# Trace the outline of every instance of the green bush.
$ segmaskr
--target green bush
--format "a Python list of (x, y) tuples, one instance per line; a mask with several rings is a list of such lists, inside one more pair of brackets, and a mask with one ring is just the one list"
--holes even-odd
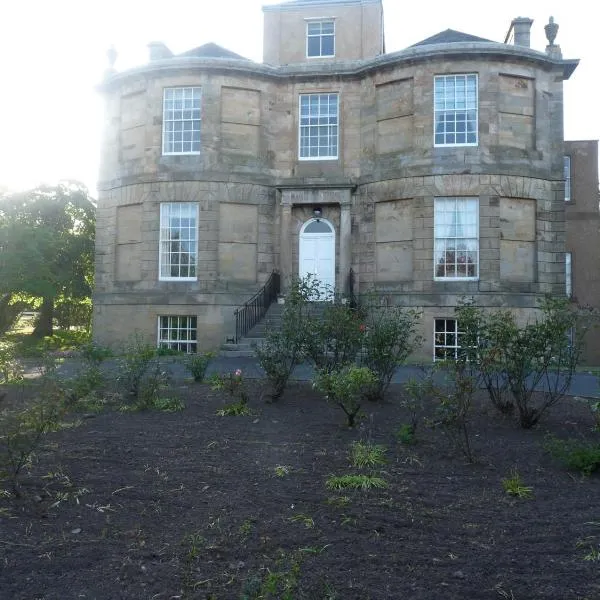
[(329, 372), (325, 370), (318, 371), (313, 383), (314, 387), (325, 394), (328, 400), (339, 406), (345, 412), (348, 427), (354, 427), (356, 418), (360, 410), (363, 400), (373, 394), (373, 389), (377, 384), (377, 378), (369, 368), (350, 365), (333, 372)]
[(22, 411), (5, 413), (0, 416), (0, 476), (11, 481), (15, 496), (20, 496), (20, 476), (22, 472), (30, 463), (32, 457), (40, 445), (45, 434), (55, 429), (58, 425), (65, 412), (63, 398), (60, 389), (53, 385), (42, 385), (40, 395), (28, 409)]
[(545, 442), (545, 449), (556, 459), (564, 465), (567, 469), (577, 471), (589, 477), (592, 473), (600, 468), (600, 443), (595, 443), (579, 440), (563, 440), (550, 435)]
[(21, 361), (17, 358), (14, 344), (4, 342), (0, 342), (0, 384), (8, 384), (18, 382), (22, 380), (24, 371)]
[(305, 278), (292, 280), (284, 305), (280, 329), (268, 327), (264, 343), (256, 349), (258, 360), (267, 377), (272, 389), (271, 396), (272, 400), (276, 400), (281, 397), (284, 392), (294, 368), (305, 359), (310, 316), (312, 309), (312, 301), (320, 295), (319, 282), (311, 275)]
[(184, 355), (183, 359), (183, 363), (190, 372), (196, 382), (203, 382), (210, 363), (215, 356), (215, 352), (199, 352)]
[(146, 343), (138, 336), (134, 336), (129, 341), (126, 347), (123, 355), (119, 362), (119, 373), (117, 379), (125, 388), (127, 393), (139, 401), (140, 397), (142, 382), (149, 370), (151, 364), (157, 357), (157, 349), (153, 346)]
[(421, 312), (395, 307), (381, 306), (372, 296), (368, 296), (364, 305), (365, 314), (362, 341), (361, 364), (371, 370), (377, 376), (377, 385), (372, 389), (371, 400), (382, 400), (398, 367), (402, 365), (413, 351), (422, 344), (423, 338), (417, 334), (417, 329), (421, 316)]
[(349, 305), (336, 302), (330, 302), (325, 305), (321, 316), (314, 314), (308, 318), (305, 327), (305, 340), (306, 354), (317, 370), (330, 372), (338, 370), (345, 365), (354, 363), (363, 343), (364, 336), (361, 315)]
[[(495, 311), (486, 315), (471, 302), (464, 302), (455, 310), (462, 334), (461, 345), (469, 361), (475, 364), (495, 406), (504, 413), (511, 413), (514, 405), (517, 409), (522, 428), (530, 428), (537, 424), (544, 413), (565, 397), (578, 363), (583, 345), (583, 338), (591, 323), (590, 315), (575, 310), (567, 299), (546, 297), (540, 304), (540, 318), (521, 327), (517, 322), (514, 313), (510, 311)], [(505, 398), (508, 392), (512, 397), (512, 401)]]

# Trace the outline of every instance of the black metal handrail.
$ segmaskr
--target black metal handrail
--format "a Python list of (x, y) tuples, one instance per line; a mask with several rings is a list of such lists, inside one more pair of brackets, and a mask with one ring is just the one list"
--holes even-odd
[(263, 318), (272, 302), (276, 300), (280, 292), (280, 275), (277, 271), (273, 271), (264, 286), (251, 298), (241, 307), (234, 312), (236, 324), (235, 343), (238, 343), (239, 339), (245, 336), (247, 332)]

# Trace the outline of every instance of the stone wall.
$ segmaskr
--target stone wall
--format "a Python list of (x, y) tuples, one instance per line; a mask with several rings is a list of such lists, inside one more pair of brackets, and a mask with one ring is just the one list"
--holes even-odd
[[(107, 90), (107, 125), (104, 140), (98, 211), (95, 306), (95, 334), (99, 342), (117, 344), (136, 328), (155, 341), (159, 315), (196, 315), (202, 332), (200, 347), (218, 346), (233, 332), (233, 311), (262, 286), (273, 269), (280, 269), (284, 281), (298, 273), (299, 231), (317, 205), (335, 228), (338, 289), (343, 290), (351, 266), (355, 272), (359, 291), (375, 288), (391, 303), (424, 309), (423, 332), (427, 341), (422, 356), (431, 356), (432, 318), (451, 317), (458, 298), (473, 295), (483, 307), (512, 307), (524, 318), (533, 314), (541, 294), (564, 294), (565, 211), (562, 176), (562, 66), (528, 56), (491, 54), (468, 48), (460, 55), (453, 46), (452, 53), (439, 51), (435, 56), (372, 65), (346, 75), (333, 65), (280, 71), (248, 63), (189, 63), (187, 67), (142, 69), (113, 82)], [(467, 197), (479, 200), (479, 278), (475, 281), (434, 281), (434, 200), (441, 197)], [(433, 147), (433, 76), (446, 73), (477, 73), (479, 82), (479, 145), (472, 147)], [(197, 281), (158, 281), (159, 210), (162, 202), (194, 202), (199, 206)], [(337, 160), (305, 161), (298, 158), (299, 97), (302, 93), (339, 93), (340, 151)], [(201, 154), (169, 157), (162, 154), (162, 104), (164, 87), (197, 86), (202, 88)], [(284, 18), (276, 11), (267, 18)], [(367, 2), (360, 10), (376, 6)]]

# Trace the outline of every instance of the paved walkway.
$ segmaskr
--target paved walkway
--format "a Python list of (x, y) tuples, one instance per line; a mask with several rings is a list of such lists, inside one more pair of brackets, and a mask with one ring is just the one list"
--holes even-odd
[[(232, 372), (237, 369), (241, 369), (245, 377), (258, 378), (264, 377), (264, 373), (255, 358), (232, 358), (218, 357), (213, 360), (208, 370), (208, 376), (213, 373), (221, 373)], [(570, 394), (575, 396), (594, 397), (600, 398), (600, 382), (598, 376), (588, 373), (580, 372), (575, 374), (570, 387)], [(393, 383), (404, 383), (411, 378), (420, 378), (423, 374), (423, 369), (417, 366), (403, 366), (398, 368), (393, 378)], [(301, 364), (295, 370), (292, 378), (301, 381), (308, 381), (312, 379), (313, 370), (310, 364)]]
[[(238, 369), (242, 370), (244, 377), (251, 378), (264, 378), (264, 373), (256, 358), (242, 357), (235, 358), (227, 357), (217, 357), (211, 361), (207, 373), (207, 378), (214, 373), (222, 373), (233, 372)], [(570, 394), (575, 396), (594, 397), (600, 398), (600, 381), (596, 375), (584, 372), (577, 372), (574, 377), (570, 387)], [(423, 370), (417, 366), (403, 366), (398, 368), (393, 378), (393, 383), (404, 383), (411, 378), (417, 378), (423, 375)], [(169, 369), (175, 381), (182, 381), (189, 378), (190, 374), (184, 366), (166, 358), (162, 358), (169, 365)], [(311, 381), (313, 374), (313, 369), (308, 363), (297, 366), (293, 374), (293, 379), (300, 381)], [(59, 367), (59, 373), (65, 376), (73, 376), (80, 368), (80, 362), (75, 359), (66, 359)], [(116, 370), (116, 361), (112, 360), (104, 363), (104, 368), (114, 374)], [(32, 365), (27, 371), (33, 376), (36, 370)]]

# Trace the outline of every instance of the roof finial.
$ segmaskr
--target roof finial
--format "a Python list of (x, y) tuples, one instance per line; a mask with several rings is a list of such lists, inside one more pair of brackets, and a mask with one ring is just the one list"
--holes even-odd
[(545, 27), (545, 32), (550, 46), (554, 46), (554, 42), (558, 33), (559, 25), (554, 22), (554, 18), (550, 15), (549, 22)]
[(108, 66), (104, 73), (105, 77), (109, 77), (115, 73), (116, 73), (115, 65), (116, 59), (117, 61), (118, 54), (114, 45), (111, 45), (109, 49), (106, 52), (108, 62)]

